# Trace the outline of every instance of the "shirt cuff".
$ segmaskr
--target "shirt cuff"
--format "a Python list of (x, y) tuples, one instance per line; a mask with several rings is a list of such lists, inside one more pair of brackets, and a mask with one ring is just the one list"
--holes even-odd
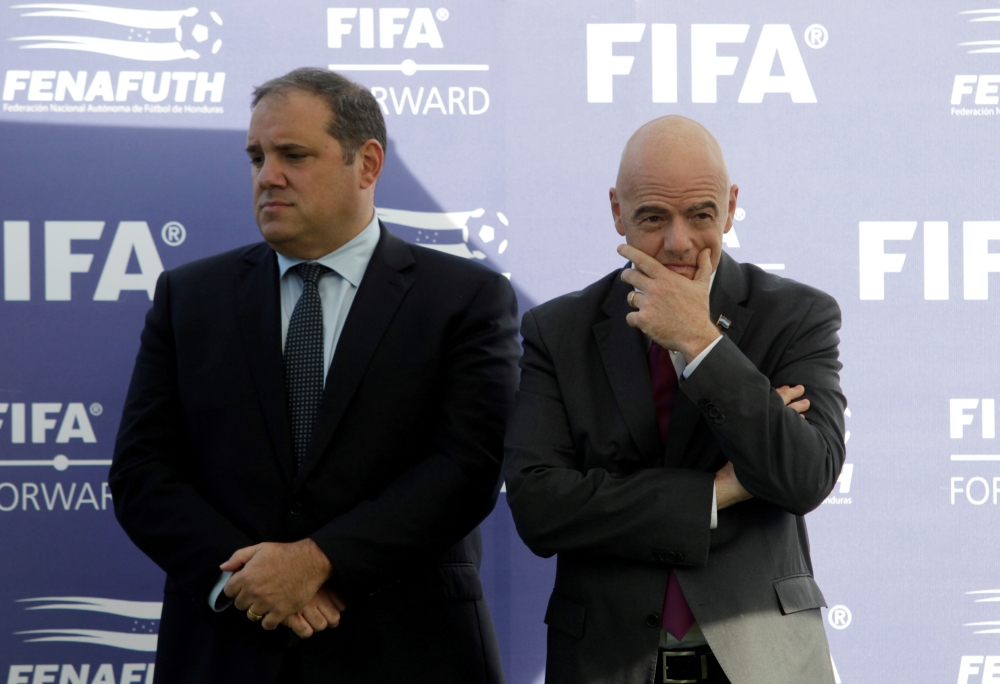
[(682, 374), (682, 379), (688, 379), (698, 366), (719, 342), (722, 338), (721, 334), (711, 343), (697, 356), (686, 366)]
[(718, 516), (716, 487), (713, 483), (713, 494), (710, 526), (710, 530), (716, 529), (718, 525)]
[[(211, 609), (216, 612), (222, 612), (233, 603), (232, 599), (222, 593), (224, 587), (233, 573), (227, 571), (221, 573), (220, 578), (213, 587), (208, 597), (208, 604)], [(714, 499), (713, 497), (713, 521), (714, 519)]]

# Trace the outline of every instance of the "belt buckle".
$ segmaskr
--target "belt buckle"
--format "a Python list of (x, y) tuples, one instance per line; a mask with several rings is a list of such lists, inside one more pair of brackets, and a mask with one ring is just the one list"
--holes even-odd
[[(662, 651), (663, 679), (661, 684), (697, 684), (698, 680), (688, 679), (672, 679), (668, 678), (668, 660), (670, 657), (687, 656), (697, 656), (697, 651)], [(707, 679), (707, 657), (703, 655), (701, 658), (702, 679)]]

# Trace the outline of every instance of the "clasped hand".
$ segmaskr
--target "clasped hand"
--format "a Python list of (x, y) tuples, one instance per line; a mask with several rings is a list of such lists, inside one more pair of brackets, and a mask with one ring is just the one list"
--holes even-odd
[(273, 630), (280, 624), (287, 626), (302, 638), (308, 638), (314, 633), (339, 624), (342, 612), (346, 606), (341, 596), (334, 590), (323, 585), (332, 574), (332, 567), (325, 555), (310, 538), (294, 543), (279, 543), (267, 542), (237, 550), (219, 569), (234, 573), (224, 587), (224, 593), (233, 600), (237, 609), (263, 616), (262, 625), (264, 629)]

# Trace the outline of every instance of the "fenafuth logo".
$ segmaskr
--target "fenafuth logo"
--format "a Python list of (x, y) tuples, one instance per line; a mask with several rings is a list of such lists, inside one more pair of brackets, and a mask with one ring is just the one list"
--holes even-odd
[[(1000, 681), (1000, 655), (961, 655), (957, 680), (958, 684), (975, 684)], [(992, 608), (994, 604), (1000, 602), (1000, 589), (983, 589), (965, 592), (966, 596), (974, 597), (973, 604), (980, 608)], [(1000, 634), (1000, 621), (996, 620), (965, 622), (964, 627), (971, 628), (974, 635), (988, 636)]]
[[(134, 63), (188, 62), (219, 53), (224, 42), (218, 34), (223, 24), (223, 18), (215, 10), (203, 15), (197, 7), (173, 10), (145, 10), (86, 4), (34, 3), (13, 5), (10, 9), (19, 12), (17, 27), (19, 35), (10, 37), (27, 56), (38, 51), (68, 51), (85, 52)], [(225, 72), (124, 70), (114, 73), (110, 70), (35, 69), (24, 63), (21, 68), (6, 70), (3, 88), (3, 111), (11, 113), (113, 113), (132, 114), (223, 113), (223, 107), (197, 103), (222, 102)]]
[[(973, 74), (956, 74), (952, 85), (951, 96), (951, 115), (956, 116), (988, 117), (1000, 115), (1000, 78), (1000, 74)], [(988, 55), (1000, 53), (1000, 40), (993, 38), (981, 39), (988, 35), (995, 35), (996, 22), (1000, 22), (1000, 8), (966, 10), (959, 14), (967, 19), (967, 23), (973, 24), (974, 36), (980, 39), (961, 42), (959, 46), (968, 54), (977, 55)], [(984, 66), (980, 58), (976, 63), (976, 67)], [(971, 103), (967, 100), (967, 96), (972, 96)], [(984, 30), (990, 32), (984, 35)]]
[[(162, 603), (113, 599), (100, 597), (56, 597), (23, 598), (16, 603), (23, 604), (26, 611), (73, 611), (75, 621), (90, 625), (83, 628), (55, 628), (22, 630), (13, 633), (23, 637), (24, 643), (63, 643), (86, 644), (139, 653), (155, 653)], [(117, 673), (114, 665), (106, 663), (93, 666), (89, 664), (11, 664), (6, 680), (8, 684), (29, 684), (47, 682), (98, 684), (151, 684), (154, 678), (154, 663), (124, 663)], [(112, 616), (111, 629), (107, 618), (99, 619), (99, 615)]]

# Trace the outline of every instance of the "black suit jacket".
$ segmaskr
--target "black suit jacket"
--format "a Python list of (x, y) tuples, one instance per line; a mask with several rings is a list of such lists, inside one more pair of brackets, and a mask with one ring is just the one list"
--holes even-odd
[(438, 681), (502, 682), (498, 650), (478, 577), (481, 547), (477, 524), (492, 510), (498, 492), (503, 434), (516, 383), (516, 300), (508, 279), (480, 265), (402, 242), (382, 228), (380, 238), (347, 318), (327, 378), (312, 442), (302, 469), (295, 473), (282, 367), (278, 264), (274, 252), (263, 242), (186, 265), (161, 275), (143, 335), (117, 441), (110, 479), (117, 517), (133, 541), (167, 573), (157, 657), (157, 682), (273, 682), (292, 639), (284, 626), (267, 633), (234, 608), (216, 614), (206, 602), (223, 562), (238, 548), (260, 542), (314, 539), (336, 569), (331, 583), (344, 594), (348, 607), (339, 626), (297, 643), (307, 682)]
[[(548, 625), (548, 682), (650, 682), (653, 678), (665, 587), (672, 567), (709, 643), (733, 683), (801, 684), (834, 681), (819, 607), (826, 604), (812, 574), (804, 514), (819, 505), (835, 484), (844, 458), (843, 421), (845, 402), (839, 386), (838, 335), (840, 313), (835, 301), (819, 291), (735, 262), (723, 253), (710, 298), (712, 321), (723, 315), (732, 322), (723, 338), (679, 389), (665, 445), (659, 436), (643, 334), (626, 323), (628, 286), (616, 271), (586, 289), (536, 307), (524, 315), (522, 375), (507, 439), (505, 472), (509, 502), (521, 537), (540, 556), (558, 555), (556, 582), (545, 619)], [(729, 460), (753, 499), (719, 511), (717, 529), (709, 530), (714, 473)], [(803, 421), (771, 388), (803, 384), (811, 406)]]

